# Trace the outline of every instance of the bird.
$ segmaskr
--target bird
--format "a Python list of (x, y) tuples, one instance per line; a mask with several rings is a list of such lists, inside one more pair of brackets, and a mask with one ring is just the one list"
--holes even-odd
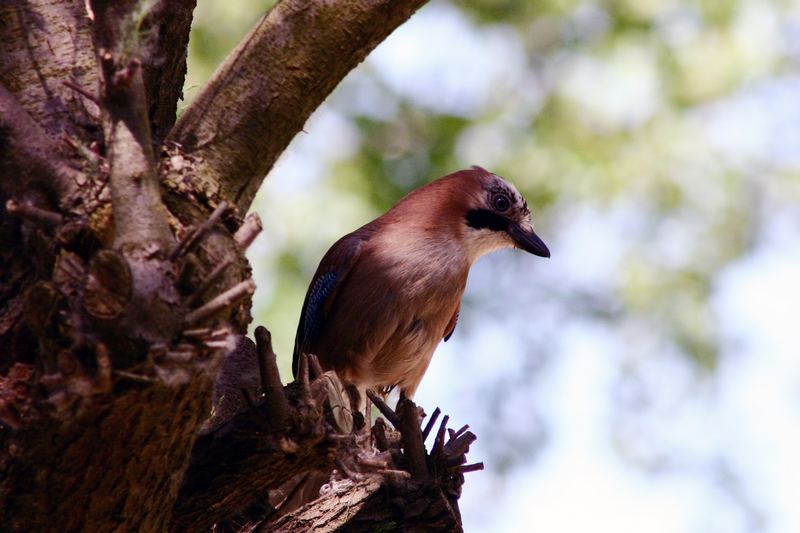
[(315, 354), (324, 370), (334, 370), (342, 380), (355, 386), (363, 398), (367, 388), (387, 393), (397, 387), (406, 398), (413, 397), (440, 342), (449, 340), (455, 330), (470, 268), (480, 256), (505, 248), (517, 248), (541, 257), (550, 257), (550, 250), (533, 229), (529, 206), (516, 188), (505, 179), (478, 166), (444, 176), (408, 193), (384, 214), (335, 242), (323, 257), (310, 283), (303, 305), (296, 335), (293, 357), (293, 373), (297, 377), (301, 354)]

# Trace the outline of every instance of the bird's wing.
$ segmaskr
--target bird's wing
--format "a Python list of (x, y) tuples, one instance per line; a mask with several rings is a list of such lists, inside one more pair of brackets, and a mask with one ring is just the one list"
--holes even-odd
[(458, 321), (460, 310), (460, 306), (456, 308), (456, 309), (447, 326), (445, 330), (445, 334), (443, 338), (444, 342), (448, 341), (452, 335), (456, 327)]
[(308, 348), (318, 337), (337, 291), (347, 277), (358, 257), (363, 242), (368, 239), (370, 233), (363, 231), (357, 231), (344, 237), (335, 243), (323, 258), (312, 280), (304, 302), (296, 335), (292, 366), (293, 372), (296, 378), (299, 367), (299, 358), (301, 352), (307, 353)]

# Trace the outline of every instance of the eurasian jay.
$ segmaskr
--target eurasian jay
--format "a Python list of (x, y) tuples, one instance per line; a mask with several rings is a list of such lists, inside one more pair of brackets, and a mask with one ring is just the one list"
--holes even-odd
[(413, 397), (440, 340), (448, 341), (455, 328), (470, 266), (482, 255), (502, 248), (516, 247), (542, 257), (551, 256), (547, 246), (533, 231), (528, 205), (515, 187), (500, 177), (477, 166), (445, 176), (409, 193), (385, 214), (337, 241), (324, 256), (311, 282), (303, 307), (295, 341), (293, 369), (297, 376), (300, 352), (317, 355), (323, 368), (336, 370), (342, 379), (357, 386), (362, 393), (367, 387), (385, 391), (397, 387), (405, 397)]

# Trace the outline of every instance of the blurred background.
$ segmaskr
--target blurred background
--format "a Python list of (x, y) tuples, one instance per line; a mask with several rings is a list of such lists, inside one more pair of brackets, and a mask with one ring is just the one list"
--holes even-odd
[[(255, 321), (272, 329), (284, 376), (288, 380), (295, 328), (307, 285), (323, 253), (335, 240), (382, 213), (409, 190), (455, 170), (477, 163), (516, 183), (532, 207), (535, 227), (553, 251), (549, 261), (511, 250), (484, 257), (473, 267), (455, 336), (439, 348), (416, 398), (429, 412), (439, 405), (457, 427), (468, 422), (479, 437), (469, 459), (486, 462), (486, 471), (469, 474), (461, 502), (466, 531), (617, 532), (800, 532), (800, 325), (800, 2), (773, 0), (465, 0), (461, 2), (431, 1), (352, 72), (309, 122), (271, 173), (255, 203), (266, 229), (248, 254), (256, 272)], [(272, 2), (199, 2), (191, 43), (186, 98), (189, 102), (225, 55)]]

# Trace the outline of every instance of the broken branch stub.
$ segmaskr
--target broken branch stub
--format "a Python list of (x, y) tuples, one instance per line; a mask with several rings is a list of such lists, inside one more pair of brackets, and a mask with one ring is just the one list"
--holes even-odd
[(234, 306), (250, 295), (255, 291), (255, 282), (250, 279), (241, 282), (211, 300), (199, 308), (188, 313), (184, 319), (185, 326), (195, 326), (204, 322), (215, 315), (217, 313)]
[(288, 403), (283, 390), (277, 365), (277, 359), (272, 346), (270, 332), (262, 326), (255, 329), (256, 346), (261, 384), (266, 406), (269, 412), (269, 418), (276, 427), (284, 427), (288, 419)]

